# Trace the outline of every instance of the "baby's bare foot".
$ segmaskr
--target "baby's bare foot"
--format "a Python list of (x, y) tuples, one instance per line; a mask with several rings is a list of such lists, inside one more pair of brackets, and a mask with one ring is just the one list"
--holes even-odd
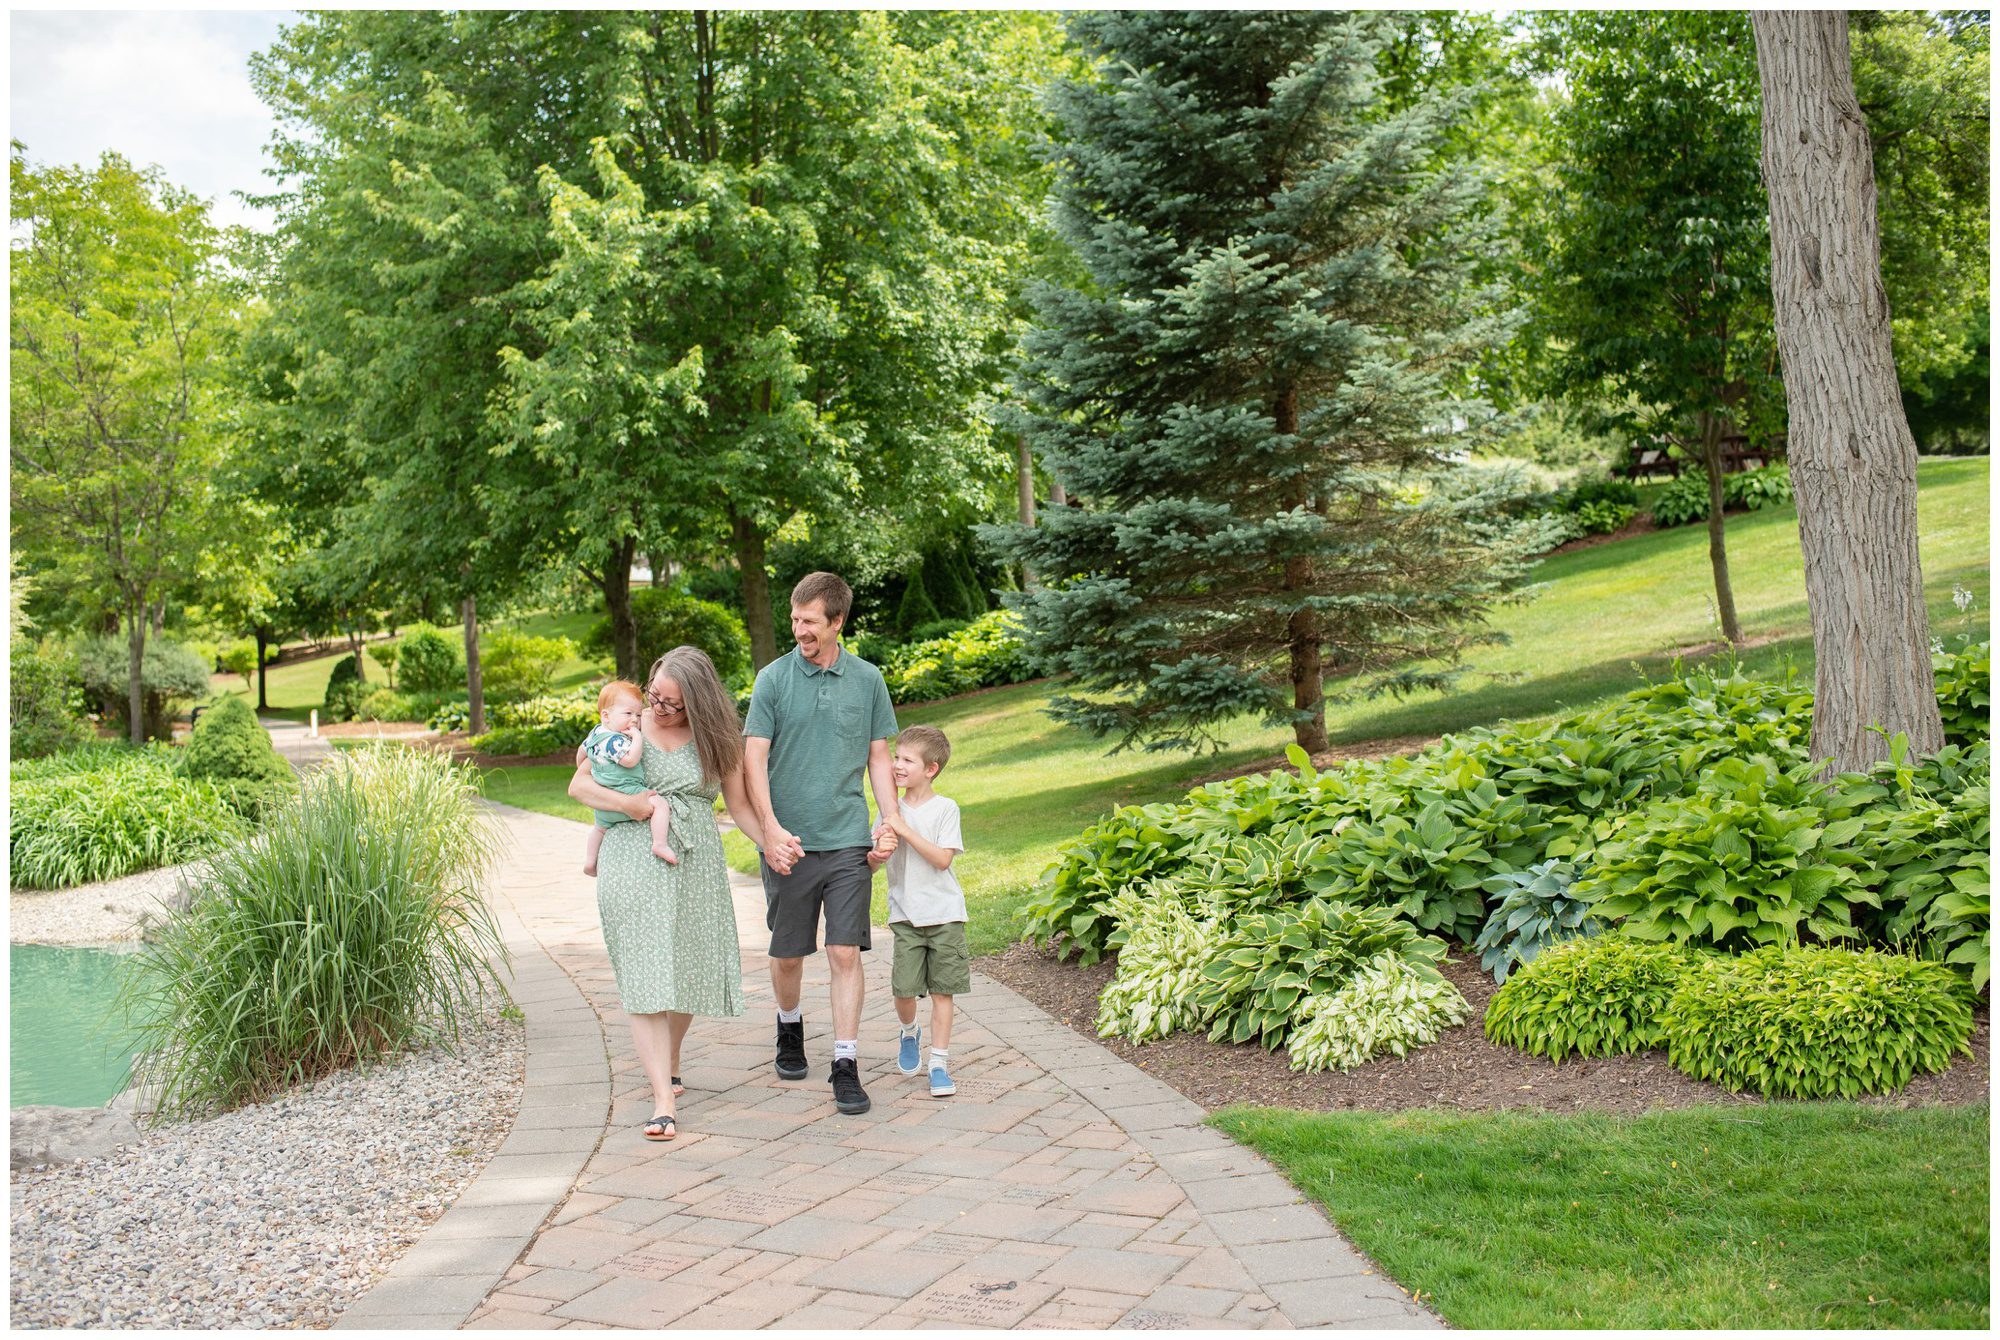
[(678, 857), (669, 847), (656, 843), (653, 847), (653, 853), (660, 859), (669, 864), (678, 864)]
[(593, 877), (597, 875), (597, 865), (595, 861), (586, 861), (583, 867), (583, 873), (587, 876)]

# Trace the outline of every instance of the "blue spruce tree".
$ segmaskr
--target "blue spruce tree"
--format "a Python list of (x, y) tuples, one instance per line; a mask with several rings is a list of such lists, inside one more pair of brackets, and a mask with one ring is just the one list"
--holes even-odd
[(1047, 508), (1037, 528), (994, 528), (987, 535), (1042, 578), (1041, 588), (1013, 597), (1034, 648), (1076, 691), (1053, 699), (1051, 713), (1125, 747), (1188, 748), (1220, 744), (1214, 727), (1244, 710), (1290, 725), (1308, 752), (1326, 748), (1324, 681), (1331, 673), (1373, 692), (1447, 683), (1462, 647), (1488, 639), (1480, 618), (1525, 569), (1523, 528), (1497, 518), (1490, 488), (1430, 486), (1494, 416), (1468, 385), (1475, 360), (1518, 326), (1502, 295), (1474, 281), (1474, 263), (1494, 234), (1477, 172), (1436, 152), (1461, 96), (1441, 96), (1392, 112), (1379, 99), (1378, 56), (1405, 18), (1368, 12), (1126, 12), (1083, 13), (1070, 30), (1095, 60), (1096, 78), (1057, 84), (1054, 221), (1088, 268), (1087, 286), (1037, 288), (1015, 424), (1077, 505)]

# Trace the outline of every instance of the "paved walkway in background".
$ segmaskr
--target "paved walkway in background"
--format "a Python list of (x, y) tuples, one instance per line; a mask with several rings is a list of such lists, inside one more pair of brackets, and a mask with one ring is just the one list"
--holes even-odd
[(258, 719), (270, 735), (277, 751), (302, 772), (328, 759), (333, 751), (330, 741), (323, 736), (311, 736), (307, 725), (284, 718), (264, 716)]
[(338, 1325), (343, 1327), (596, 1328), (1428, 1328), (1442, 1325), (1362, 1257), (1263, 1159), (1202, 1124), (1202, 1109), (981, 974), (961, 1003), (951, 1048), (958, 1096), (934, 1101), (924, 1079), (896, 1073), (887, 932), (878, 929), (868, 965), (860, 1068), (874, 1108), (859, 1117), (836, 1113), (825, 1077), (831, 1054), (824, 955), (808, 959), (804, 997), (811, 1077), (794, 1083), (775, 1077), (761, 886), (734, 875), (747, 1011), (739, 1020), (696, 1019), (685, 1049), (677, 1140), (651, 1144), (639, 1134), (650, 1107), (598, 929), (593, 882), (580, 874), (584, 825), (498, 806), (512, 837), (495, 905), (514, 958), (512, 989), (528, 1020), (527, 1083), (516, 1128), (479, 1179)]

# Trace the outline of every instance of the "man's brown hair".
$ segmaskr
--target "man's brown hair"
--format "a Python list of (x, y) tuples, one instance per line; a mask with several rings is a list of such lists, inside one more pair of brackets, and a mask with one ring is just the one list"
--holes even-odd
[(791, 591), (790, 602), (793, 606), (802, 606), (817, 602), (821, 604), (829, 623), (839, 623), (844, 631), (846, 618), (852, 607), (853, 594), (849, 585), (837, 575), (829, 572), (813, 572), (800, 579)]
[(951, 756), (951, 747), (945, 733), (940, 729), (930, 726), (910, 726), (903, 729), (897, 737), (897, 745), (907, 746), (928, 765), (935, 765), (940, 774)]

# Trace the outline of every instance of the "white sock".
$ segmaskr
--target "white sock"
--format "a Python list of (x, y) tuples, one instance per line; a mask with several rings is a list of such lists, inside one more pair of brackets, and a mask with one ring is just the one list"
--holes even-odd
[(795, 1008), (788, 1010), (780, 1008), (778, 1014), (779, 1022), (790, 1023), (800, 1022), (802, 1018), (802, 1008)]
[(930, 1062), (932, 1068), (947, 1068), (948, 1056), (948, 1050), (933, 1047), (930, 1052)]
[(836, 1061), (840, 1059), (858, 1059), (858, 1041), (854, 1040), (845, 1041), (835, 1040), (833, 1057)]
[(921, 1029), (920, 1024), (914, 1023), (901, 1025), (901, 1036), (907, 1038), (913, 1038), (919, 1036)]

